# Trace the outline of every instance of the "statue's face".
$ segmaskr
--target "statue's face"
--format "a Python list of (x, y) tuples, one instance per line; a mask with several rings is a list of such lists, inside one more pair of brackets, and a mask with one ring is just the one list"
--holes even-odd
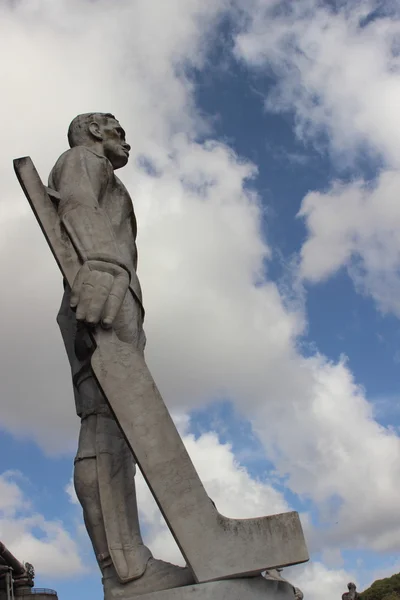
[(108, 117), (107, 121), (100, 124), (100, 130), (102, 137), (103, 148), (105, 156), (109, 159), (114, 169), (121, 168), (127, 164), (129, 157), (130, 146), (125, 139), (125, 132), (117, 120)]
[(356, 587), (354, 583), (349, 583), (348, 585), (348, 589), (351, 590), (356, 589)]

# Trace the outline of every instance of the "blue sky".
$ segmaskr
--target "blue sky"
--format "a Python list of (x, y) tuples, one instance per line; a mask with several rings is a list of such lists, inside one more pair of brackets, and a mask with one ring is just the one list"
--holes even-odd
[[(6, 143), (1, 151), (0, 270), (7, 285), (0, 302), (4, 325), (1, 342), (0, 537), (20, 558), (36, 565), (36, 586), (57, 588), (61, 600), (72, 595), (90, 600), (101, 596), (100, 578), (71, 485), (72, 468), (79, 423), (74, 410), (67, 365), (55, 319), (61, 295), (61, 279), (11, 171), (12, 158), (30, 153), (44, 180), (59, 154), (66, 148), (65, 130), (74, 115), (91, 110), (113, 111), (122, 122), (132, 145), (132, 161), (120, 175), (132, 194), (139, 223), (139, 269), (147, 310), (148, 362), (207, 489), (224, 515), (257, 516), (292, 509), (300, 511), (312, 561), (284, 572), (310, 598), (338, 598), (352, 579), (361, 590), (376, 578), (399, 571), (400, 527), (397, 504), (399, 472), (400, 256), (400, 174), (399, 57), (400, 15), (395, 4), (302, 1), (296, 4), (266, 0), (215, 0), (212, 7), (198, 0), (158, 0), (75, 2), (38, 0), (33, 3), (0, 4), (0, 51), (12, 50), (14, 67), (3, 58), (0, 68), (6, 91), (1, 100)], [(145, 537), (156, 555), (179, 563), (180, 556), (139, 476), (138, 494)]]

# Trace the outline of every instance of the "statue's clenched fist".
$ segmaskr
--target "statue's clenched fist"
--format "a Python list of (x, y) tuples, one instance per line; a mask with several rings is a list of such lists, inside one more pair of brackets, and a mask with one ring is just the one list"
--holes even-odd
[(121, 307), (128, 289), (130, 281), (129, 273), (122, 267), (113, 263), (97, 260), (87, 260), (82, 266), (77, 275), (72, 287), (70, 305), (76, 312), (76, 319), (94, 327), (100, 323), (105, 329), (110, 328)]

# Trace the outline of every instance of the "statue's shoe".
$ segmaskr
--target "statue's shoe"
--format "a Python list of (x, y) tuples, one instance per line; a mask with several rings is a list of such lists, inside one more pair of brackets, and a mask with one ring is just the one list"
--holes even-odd
[(104, 600), (127, 600), (143, 594), (168, 589), (190, 585), (195, 583), (194, 577), (191, 571), (186, 567), (180, 567), (158, 559), (150, 558), (147, 565), (145, 573), (139, 579), (123, 584), (115, 577), (103, 579), (104, 595)]

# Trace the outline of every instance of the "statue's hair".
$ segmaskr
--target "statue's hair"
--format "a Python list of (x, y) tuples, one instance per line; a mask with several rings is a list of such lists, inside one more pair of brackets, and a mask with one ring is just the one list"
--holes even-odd
[(89, 129), (90, 123), (94, 121), (100, 124), (100, 122), (110, 118), (115, 119), (115, 116), (110, 113), (91, 112), (79, 115), (73, 119), (69, 126), (68, 133), (68, 141), (71, 148), (77, 146), (85, 144), (92, 139)]

